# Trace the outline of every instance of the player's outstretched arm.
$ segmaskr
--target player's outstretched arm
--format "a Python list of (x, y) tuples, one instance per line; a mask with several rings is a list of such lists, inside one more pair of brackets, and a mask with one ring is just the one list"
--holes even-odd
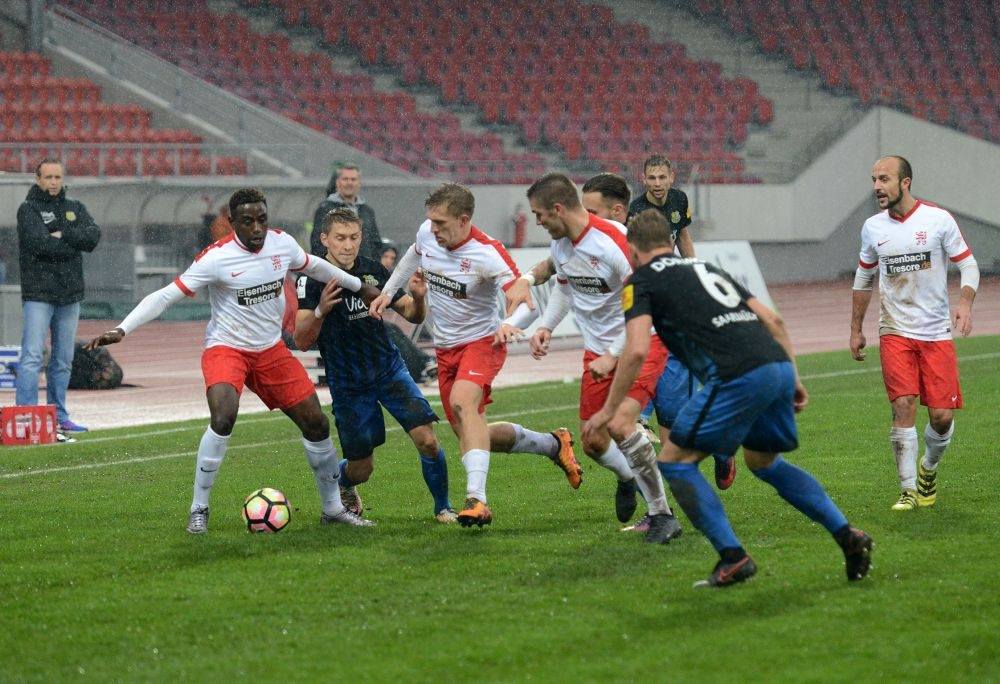
[(124, 337), (124, 331), (120, 328), (115, 328), (94, 338), (83, 347), (87, 351), (91, 351), (99, 347), (120, 342)]
[(551, 256), (536, 264), (530, 271), (519, 278), (505, 291), (506, 305), (506, 313), (509, 317), (520, 304), (525, 304), (531, 309), (535, 308), (530, 291), (531, 286), (545, 284), (555, 273), (555, 268)]
[(183, 299), (185, 295), (175, 281), (168, 285), (147, 295), (125, 318), (117, 327), (95, 338), (84, 347), (88, 350), (92, 350), (97, 347), (120, 342), (127, 334), (140, 326), (157, 318), (172, 304)]

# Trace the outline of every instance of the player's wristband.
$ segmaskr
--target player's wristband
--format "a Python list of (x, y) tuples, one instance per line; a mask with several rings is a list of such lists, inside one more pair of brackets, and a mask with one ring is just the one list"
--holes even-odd
[(524, 274), (520, 277), (524, 279), (529, 283), (529, 286), (534, 286), (536, 282), (536, 278), (535, 278), (534, 274), (529, 272), (529, 273)]
[(325, 315), (321, 313), (321, 310), (319, 305), (317, 305), (313, 312), (315, 316), (318, 320), (323, 320), (325, 317)]

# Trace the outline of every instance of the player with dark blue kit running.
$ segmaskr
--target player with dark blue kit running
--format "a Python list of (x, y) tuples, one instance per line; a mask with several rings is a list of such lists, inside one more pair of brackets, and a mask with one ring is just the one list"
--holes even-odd
[(789, 336), (780, 317), (722, 270), (699, 259), (676, 257), (667, 221), (656, 210), (639, 213), (630, 223), (627, 237), (634, 273), (622, 293), (626, 322), (626, 343), (606, 405), (588, 421), (583, 433), (600, 428), (609, 420), (639, 371), (650, 345), (651, 327), (701, 382), (703, 387), (682, 406), (659, 456), (659, 468), (678, 503), (694, 526), (704, 533), (721, 557), (710, 576), (695, 586), (725, 587), (745, 580), (756, 574), (757, 566), (735, 535), (718, 495), (701, 474), (697, 464), (712, 453), (732, 456), (742, 445), (747, 466), (756, 477), (772, 486), (784, 500), (829, 531), (844, 553), (848, 581), (862, 580), (870, 568), (872, 539), (849, 523), (815, 477), (780, 456), (799, 447), (794, 414), (805, 407), (809, 397), (798, 377)]
[[(348, 509), (360, 516), (364, 506), (355, 486), (368, 481), (374, 468), (374, 449), (386, 442), (386, 430), (382, 406), (392, 415), (409, 435), (419, 453), (423, 477), (433, 499), (435, 518), (442, 523), (455, 523), (457, 518), (448, 498), (448, 473), (444, 452), (434, 433), (433, 425), (438, 419), (412, 378), (398, 349), (390, 340), (384, 322), (368, 315), (368, 306), (358, 297), (335, 284), (329, 286), (303, 275), (297, 282), (299, 302), (294, 339), (299, 349), (306, 350), (318, 342), (332, 399), (332, 408), (344, 458), (340, 465), (341, 498)], [(362, 233), (361, 221), (350, 209), (338, 208), (326, 214), (318, 228), (327, 260), (368, 284), (381, 289), (389, 278), (389, 272), (380, 262), (359, 256)], [(421, 323), (425, 316), (426, 283), (418, 272), (408, 283), (411, 295), (399, 290), (393, 294), (391, 307), (410, 322)]]

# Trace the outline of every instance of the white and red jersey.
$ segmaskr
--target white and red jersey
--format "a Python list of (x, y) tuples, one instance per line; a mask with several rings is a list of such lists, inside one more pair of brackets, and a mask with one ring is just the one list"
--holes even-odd
[(284, 279), (289, 270), (302, 270), (311, 258), (289, 234), (273, 228), (268, 230), (263, 246), (259, 252), (250, 252), (232, 234), (206, 248), (174, 282), (186, 295), (191, 296), (207, 287), (211, 309), (211, 317), (206, 329), (206, 347), (222, 345), (246, 351), (260, 351), (274, 346), (281, 338), (281, 324), (285, 312)]
[(621, 300), (621, 293), (625, 282), (632, 274), (626, 238), (626, 228), (617, 222), (592, 216), (589, 224), (575, 242), (566, 237), (551, 242), (551, 251), (559, 285), (569, 285), (572, 291), (571, 303), (575, 322), (582, 332), (586, 349), (600, 355), (608, 351), (612, 343), (624, 330), (625, 322)]
[(421, 260), (421, 267), (428, 286), (428, 304), (433, 317), (435, 345), (441, 348), (449, 348), (494, 335), (501, 323), (500, 292), (509, 288), (520, 275), (515, 264), (501, 243), (472, 226), (470, 236), (458, 245), (448, 248), (438, 245), (431, 231), (431, 223), (428, 219), (418, 229), (415, 242), (415, 249)]
[(948, 263), (960, 261), (973, 254), (951, 213), (919, 199), (909, 213), (898, 220), (886, 210), (868, 219), (861, 229), (860, 268), (871, 270), (878, 267), (881, 308), (879, 334), (894, 334), (925, 341), (947, 340), (952, 338), (947, 279)]

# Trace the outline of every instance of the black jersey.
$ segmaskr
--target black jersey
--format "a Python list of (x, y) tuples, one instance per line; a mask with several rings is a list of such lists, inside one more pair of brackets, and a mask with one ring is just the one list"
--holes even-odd
[(642, 315), (650, 315), (656, 331), (668, 349), (704, 383), (715, 379), (728, 381), (767, 363), (790, 360), (784, 349), (767, 330), (746, 303), (753, 295), (724, 271), (712, 264), (695, 259), (680, 258), (670, 254), (657, 257), (635, 272), (623, 292), (623, 304), (626, 320)]
[[(318, 348), (323, 359), (328, 383), (332, 388), (341, 387), (363, 388), (373, 385), (391, 366), (399, 351), (390, 338), (383, 322), (369, 316), (368, 307), (357, 294), (345, 289), (342, 294), (343, 301), (334, 307), (324, 319), (317, 342)], [(388, 270), (377, 261), (358, 256), (354, 266), (347, 272), (358, 277), (364, 283), (381, 289), (390, 276)], [(299, 309), (314, 309), (318, 304), (325, 284), (303, 275), (297, 281)], [(404, 294), (403, 290), (398, 290), (391, 301), (395, 302)]]
[(691, 213), (687, 195), (681, 190), (671, 187), (667, 193), (666, 201), (663, 206), (657, 206), (648, 200), (645, 192), (630, 203), (627, 220), (647, 209), (655, 209), (665, 216), (668, 222), (675, 242), (679, 231), (691, 224)]

